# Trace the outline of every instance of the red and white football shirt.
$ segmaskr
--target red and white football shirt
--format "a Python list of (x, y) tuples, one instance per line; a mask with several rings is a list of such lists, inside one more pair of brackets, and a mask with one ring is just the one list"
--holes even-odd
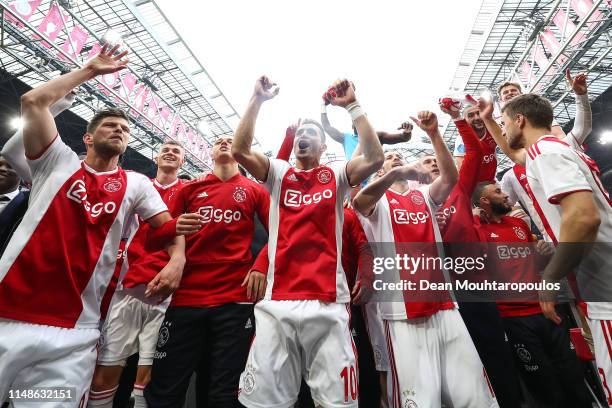
[[(540, 274), (534, 268), (535, 264), (531, 255), (517, 255), (520, 243), (527, 243), (534, 242), (533, 236), (527, 224), (519, 218), (508, 216), (503, 216), (500, 222), (482, 223), (478, 225), (478, 232), (483, 242), (498, 243), (494, 250), (489, 251), (487, 258), (487, 268), (495, 268), (495, 273), (503, 273), (503, 282), (527, 282), (538, 283)], [(497, 307), (502, 317), (527, 316), (542, 313), (538, 302), (498, 302)], [(534, 246), (528, 245), (522, 248), (521, 254), (531, 254)]]
[(270, 213), (268, 257), (270, 261), (267, 276), (267, 286), (265, 299), (280, 300), (318, 300), (326, 302), (346, 303), (350, 301), (350, 294), (341, 262), (343, 217), (343, 201), (350, 186), (346, 173), (346, 162), (336, 162), (304, 171), (291, 167), (286, 161), (270, 158), (270, 165), (265, 186), (271, 196)]
[(168, 209), (146, 176), (119, 168), (108, 172), (96, 172), (80, 161), (77, 156), (58, 136), (40, 156), (29, 160), (33, 181), (28, 211), (0, 260), (0, 317), (33, 323), (69, 328), (97, 328), (100, 320), (100, 303), (113, 274), (124, 225), (135, 214), (146, 220)]
[[(370, 242), (386, 243), (378, 246), (377, 257), (391, 258), (395, 259), (397, 254), (403, 256), (406, 248), (419, 253), (408, 253), (407, 256), (417, 257), (424, 255), (428, 257), (443, 257), (443, 251), (436, 243), (443, 242), (434, 216), (436, 205), (429, 195), (429, 185), (415, 190), (411, 190), (401, 193), (389, 189), (376, 205), (372, 213), (368, 216), (360, 216), (364, 229)], [(411, 301), (409, 292), (405, 290), (404, 295), (405, 302), (381, 302), (380, 306), (383, 319), (398, 320), (430, 316), (441, 310), (454, 308), (454, 303), (449, 301), (439, 302), (432, 302)], [(408, 281), (415, 281), (418, 289), (419, 280), (423, 279), (437, 282), (441, 282), (441, 276), (437, 276), (428, 270), (422, 269), (411, 275), (408, 270), (392, 268), (385, 276), (392, 282)], [(402, 244), (414, 243), (415, 245), (402, 248)], [(390, 243), (395, 243), (395, 249), (392, 249)]]
[[(486, 131), (484, 137), (479, 140), (483, 155), (477, 182), (490, 181), (495, 180), (495, 177), (497, 169), (497, 160), (496, 149), (497, 145), (494, 139), (488, 131)], [(465, 156), (466, 152), (466, 148), (461, 135), (456, 137), (455, 148), (453, 154), (455, 156)]]
[(212, 306), (235, 302), (249, 302), (246, 296), (246, 288), (241, 285), (253, 261), (250, 247), (255, 228), (254, 221), (255, 213), (266, 227), (268, 220), (269, 196), (260, 185), (239, 174), (224, 182), (213, 174), (208, 174), (204, 180), (187, 183), (180, 190), (170, 206), (173, 218), (185, 213), (198, 213), (204, 217), (202, 228), (195, 234), (186, 237), (186, 264), (179, 289), (173, 295), (171, 306)]
[(587, 155), (574, 149), (568, 144), (552, 136), (542, 136), (537, 142), (527, 149), (526, 168), (531, 197), (535, 208), (541, 218), (546, 231), (554, 243), (558, 243), (562, 216), (562, 210), (559, 203), (563, 197), (575, 192), (591, 191), (599, 212), (601, 222), (594, 246), (580, 265), (580, 269), (576, 275), (581, 293), (587, 304), (588, 316), (593, 319), (612, 320), (612, 296), (605, 298), (606, 302), (589, 302), (588, 291), (597, 288), (599, 293), (612, 293), (612, 258), (610, 254), (612, 239), (612, 210), (610, 197), (599, 179), (599, 171), (594, 161)]
[(480, 169), (483, 158), (483, 152), (480, 141), (471, 126), (465, 120), (461, 119), (454, 122), (465, 144), (466, 154), (462, 165), (459, 171), (458, 180), (441, 209), (446, 218), (446, 224), (441, 231), (444, 242), (478, 242), (479, 238), (474, 227), (473, 222), (472, 205), (471, 200), (473, 192), (478, 182)]
[[(166, 250), (150, 253), (145, 249), (147, 236), (150, 226), (138, 219), (139, 224), (139, 228), (127, 246), (127, 272), (121, 282), (123, 288), (135, 288), (140, 285), (147, 285), (166, 265), (170, 258)], [(177, 178), (175, 181), (167, 185), (162, 185), (154, 178), (151, 183), (160, 195), (164, 203), (169, 207), (183, 185), (185, 181)]]

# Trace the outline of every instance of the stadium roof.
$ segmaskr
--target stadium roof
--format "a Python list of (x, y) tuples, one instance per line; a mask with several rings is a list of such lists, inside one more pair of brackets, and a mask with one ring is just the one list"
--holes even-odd
[[(194, 175), (211, 165), (206, 152), (212, 141), (222, 135), (231, 134), (239, 118), (236, 111), (153, 0), (57, 0), (12, 1), (0, 0), (0, 8), (4, 10), (1, 28), (0, 61), (2, 68), (32, 87), (84, 63), (102, 41), (122, 43), (122, 47), (129, 50), (129, 69), (134, 79), (128, 86), (124, 75), (105, 84), (101, 82), (82, 86), (78, 95), (78, 102), (71, 110), (85, 119), (89, 119), (95, 110), (108, 106), (117, 106), (129, 109), (133, 124), (130, 146), (149, 158), (154, 156), (157, 147), (164, 139), (173, 138), (186, 142), (189, 153), (185, 172)], [(137, 92), (146, 89), (141, 97), (139, 102)]]
[[(495, 93), (497, 86), (505, 80), (511, 80), (522, 84), (524, 92), (538, 92), (552, 101), (556, 119), (562, 126), (572, 120), (575, 114), (574, 98), (564, 79), (564, 72), (567, 67), (574, 72), (588, 72), (589, 99), (595, 99), (612, 85), (612, 0), (556, 0), (552, 1), (532, 0), (484, 0), (456, 70), (450, 89), (456, 92), (478, 95), (485, 89)], [(444, 129), (444, 139), (452, 147), (458, 131), (450, 121)], [(510, 166), (509, 160), (504, 155), (499, 162), (502, 168)]]

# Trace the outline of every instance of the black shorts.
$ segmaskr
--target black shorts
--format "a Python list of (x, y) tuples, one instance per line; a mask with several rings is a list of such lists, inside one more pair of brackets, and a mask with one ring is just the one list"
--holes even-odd
[(202, 308), (194, 307), (169, 307), (159, 332), (158, 341), (153, 363), (150, 382), (145, 389), (144, 394), (149, 408), (174, 408), (183, 406), (190, 379), (194, 371), (196, 372), (196, 397), (198, 407), (232, 408), (241, 406), (238, 401), (238, 385), (240, 375), (244, 369), (255, 328), (255, 324), (252, 304), (237, 304), (233, 303), (215, 307)]

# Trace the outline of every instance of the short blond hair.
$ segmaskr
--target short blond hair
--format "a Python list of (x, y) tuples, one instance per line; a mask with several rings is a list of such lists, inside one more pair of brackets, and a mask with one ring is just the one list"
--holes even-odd
[(522, 88), (520, 84), (515, 82), (506, 81), (502, 83), (497, 87), (497, 91), (498, 97), (502, 98), (501, 97), (501, 90), (506, 87), (510, 86), (514, 86), (516, 88), (522, 93)]

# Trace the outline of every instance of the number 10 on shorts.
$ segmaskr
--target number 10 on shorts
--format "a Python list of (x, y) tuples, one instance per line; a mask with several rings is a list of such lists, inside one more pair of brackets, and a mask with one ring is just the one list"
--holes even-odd
[(342, 368), (340, 375), (344, 382), (344, 401), (348, 403), (349, 393), (350, 391), (351, 400), (356, 400), (358, 395), (358, 382), (355, 367), (351, 365), (351, 366)]

